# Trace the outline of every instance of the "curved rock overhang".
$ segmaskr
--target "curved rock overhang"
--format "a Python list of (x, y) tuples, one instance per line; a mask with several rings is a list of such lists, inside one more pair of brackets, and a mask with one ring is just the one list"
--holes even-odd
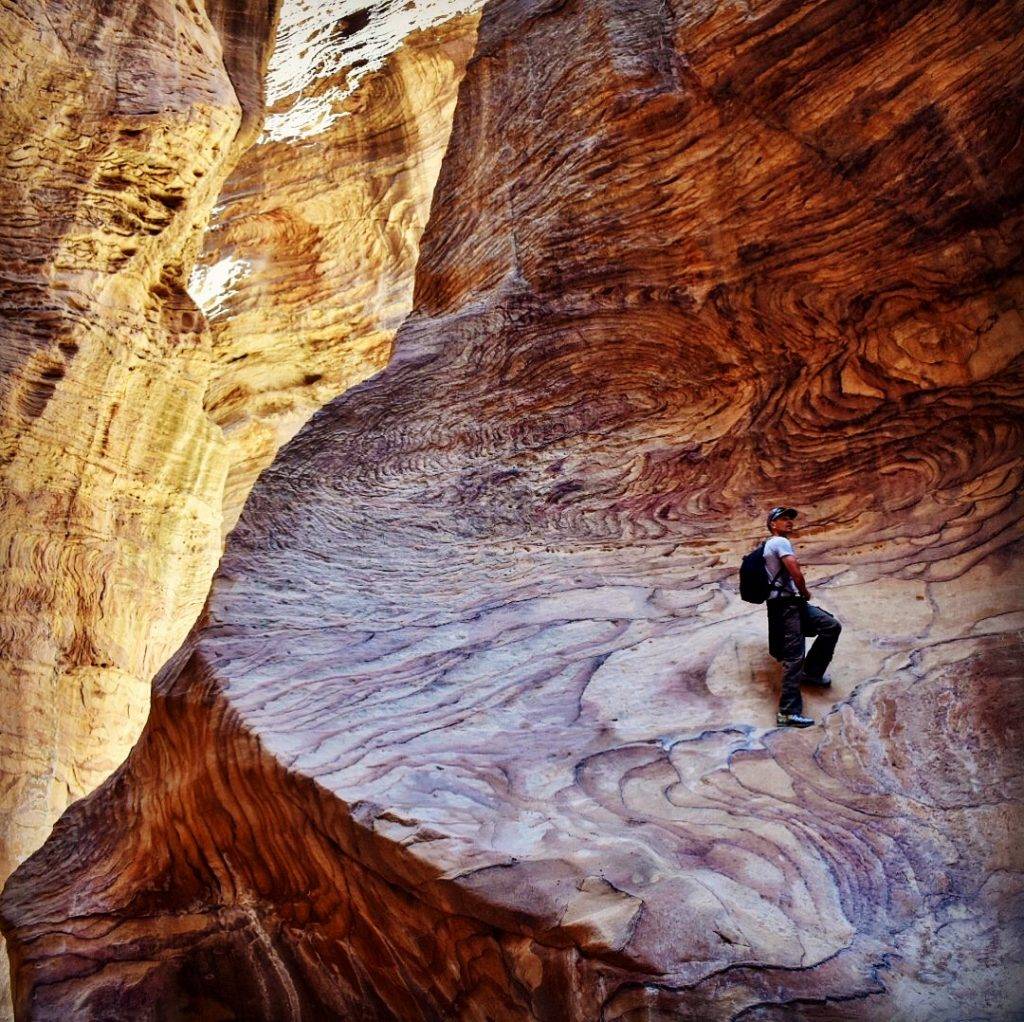
[[(387, 367), (319, 412), (260, 477), (229, 543), (200, 624), (157, 680), (150, 723), (128, 762), (102, 789), (73, 808), (8, 886), (2, 906), (27, 1014), (228, 1013), (230, 1017), (411, 1019), (946, 1018), (1020, 1012), (1021, 859), (1021, 158), (1019, 123), (1005, 116), (1007, 91), (1020, 97), (1023, 27), (1016, 5), (789, 3), (684, 7), (582, 0), (576, 3), (490, 3), (460, 95), (416, 274), (415, 303)], [(759, 532), (764, 507), (782, 500), (803, 508), (804, 547), (820, 599), (845, 622), (834, 691), (808, 700), (821, 725), (802, 734), (770, 730), (775, 696), (760, 614), (737, 601), (732, 565)]]

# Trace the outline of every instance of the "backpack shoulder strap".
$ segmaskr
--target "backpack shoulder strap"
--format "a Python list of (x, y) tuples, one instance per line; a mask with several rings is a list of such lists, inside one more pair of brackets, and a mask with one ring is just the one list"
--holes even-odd
[[(780, 568), (771, 579), (769, 585), (769, 593), (779, 585), (779, 592), (782, 588), (780, 581), (783, 574), (789, 575), (789, 573), (780, 556)], [(768, 541), (767, 539), (761, 543), (762, 558), (764, 555), (764, 549)]]

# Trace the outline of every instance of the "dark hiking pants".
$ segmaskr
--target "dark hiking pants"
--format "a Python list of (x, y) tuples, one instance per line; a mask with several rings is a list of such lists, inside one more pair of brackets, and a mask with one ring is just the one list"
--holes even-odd
[[(841, 630), (840, 622), (832, 615), (802, 599), (782, 597), (768, 600), (769, 650), (774, 658), (783, 664), (783, 676), (779, 712), (787, 714), (800, 714), (802, 710), (801, 682), (804, 678), (821, 679), (831, 661)], [(809, 651), (805, 657), (805, 637), (817, 636)]]

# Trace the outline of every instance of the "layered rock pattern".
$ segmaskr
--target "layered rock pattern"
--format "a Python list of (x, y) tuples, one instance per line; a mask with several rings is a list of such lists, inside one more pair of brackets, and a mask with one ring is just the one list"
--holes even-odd
[[(1024, 20), (1016, 4), (788, 2), (686, 6), (599, 1), (520, 3), (489, 4), (462, 88), (416, 275), (416, 303), (387, 368), (319, 412), (261, 477), (231, 538), (200, 625), (158, 678), (148, 729), (123, 768), (98, 793), (73, 807), (9, 884), (2, 904), (24, 1016), (429, 1019), (1016, 1018), (1021, 1012), (1021, 622), (1021, 133), (1006, 104), (1020, 105)], [(737, 602), (732, 565), (759, 532), (763, 508), (782, 499), (806, 509), (802, 544), (818, 599), (845, 622), (833, 692), (807, 699), (821, 725), (800, 733), (772, 731), (776, 672), (765, 654), (762, 613)]]
[(220, 504), (227, 464), (218, 430), (202, 410), (209, 368), (209, 335), (202, 315), (184, 287), (210, 208), (240, 151), (256, 136), (274, 4), (245, 2), (94, 4), (65, 2), (0, 4), (0, 81), (2, 85), (0, 211), (0, 557), (0, 655), (4, 664), (0, 706), (0, 878), (37, 847), (69, 800), (96, 786), (123, 759), (145, 723), (151, 675), (181, 642), (202, 605), (220, 549)]
[(209, 415), (224, 431), (231, 463), (224, 499), (223, 530), (229, 532), (256, 476), (315, 410), (338, 394), (380, 370), (388, 361), (395, 332), (412, 307), (413, 273), (434, 187), (451, 127), (457, 89), (475, 41), (477, 13), (459, 14), (460, 4), (399, 4), (391, 0), (363, 9), (354, 4), (314, 5), (287, 2), (269, 76), (267, 127), (223, 189), (191, 284), (211, 323), (213, 367), (205, 404)]
[[(476, 18), (430, 4), (377, 4), (368, 18), (349, 5), (284, 4), (280, 42), (267, 68), (276, 4), (210, 3), (200, 7), (152, 3), (101, 11), (89, 5), (18, 5), (3, 9), (5, 109), (3, 397), (5, 582), (0, 587), (4, 662), (0, 880), (39, 845), (69, 801), (96, 787), (125, 756), (145, 723), (151, 676), (183, 639), (202, 606), (223, 540), (255, 475), (317, 405), (384, 365), (397, 324), (412, 305), (412, 268), (450, 125), (457, 85), (473, 45)], [(299, 124), (294, 113), (310, 95), (321, 98), (341, 80), (347, 87), (331, 99), (332, 124)], [(272, 114), (256, 148), (225, 178), (261, 131), (266, 73)], [(215, 200), (217, 210), (195, 275), (191, 269)], [(185, 289), (189, 278), (210, 319)], [(239, 283), (242, 264), (260, 269)]]

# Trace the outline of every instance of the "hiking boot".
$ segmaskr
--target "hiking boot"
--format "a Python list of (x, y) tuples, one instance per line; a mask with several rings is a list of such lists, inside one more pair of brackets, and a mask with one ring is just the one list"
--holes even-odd
[(832, 680), (829, 674), (819, 678), (806, 674), (801, 677), (801, 684), (813, 687), (822, 688), (827, 688), (831, 686)]
[(814, 719), (798, 714), (788, 714), (780, 712), (777, 715), (777, 726), (782, 727), (793, 727), (804, 728), (814, 725)]

